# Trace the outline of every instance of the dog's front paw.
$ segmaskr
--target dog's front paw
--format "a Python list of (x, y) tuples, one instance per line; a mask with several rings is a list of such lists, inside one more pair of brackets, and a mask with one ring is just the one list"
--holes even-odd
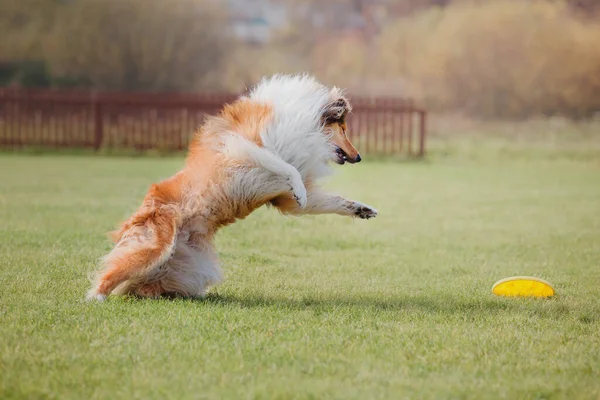
[(367, 219), (374, 218), (378, 215), (378, 211), (375, 209), (363, 204), (357, 203), (356, 204), (355, 211), (354, 215), (362, 219)]
[(301, 179), (296, 180), (290, 179), (290, 183), (291, 191), (292, 195), (300, 208), (304, 208), (307, 203), (307, 191)]
[(300, 208), (304, 208), (306, 206), (307, 202), (307, 192), (303, 185), (301, 188), (296, 188), (293, 192), (293, 196), (297, 203)]

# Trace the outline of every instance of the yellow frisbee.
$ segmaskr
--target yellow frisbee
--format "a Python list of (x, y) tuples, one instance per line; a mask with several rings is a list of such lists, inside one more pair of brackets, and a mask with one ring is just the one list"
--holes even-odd
[(555, 290), (550, 283), (539, 278), (524, 276), (516, 276), (503, 279), (497, 282), (493, 285), (492, 292), (496, 295), (510, 297), (551, 297), (555, 294)]

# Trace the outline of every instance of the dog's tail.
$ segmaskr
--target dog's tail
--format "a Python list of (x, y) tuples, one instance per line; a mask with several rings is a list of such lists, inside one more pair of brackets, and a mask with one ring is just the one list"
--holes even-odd
[(102, 301), (119, 285), (131, 279), (142, 279), (166, 262), (171, 256), (175, 247), (175, 241), (180, 223), (180, 211), (175, 205), (161, 205), (157, 207), (143, 207), (126, 222), (121, 229), (113, 234), (113, 240), (116, 244), (112, 251), (103, 260), (103, 268), (98, 274), (92, 287), (87, 294), (87, 299)]

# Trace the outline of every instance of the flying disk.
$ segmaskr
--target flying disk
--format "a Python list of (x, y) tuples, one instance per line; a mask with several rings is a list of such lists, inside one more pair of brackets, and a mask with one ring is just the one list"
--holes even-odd
[(493, 286), (492, 291), (495, 295), (509, 297), (552, 297), (556, 292), (550, 283), (539, 278), (524, 276), (516, 276), (503, 279), (497, 282)]

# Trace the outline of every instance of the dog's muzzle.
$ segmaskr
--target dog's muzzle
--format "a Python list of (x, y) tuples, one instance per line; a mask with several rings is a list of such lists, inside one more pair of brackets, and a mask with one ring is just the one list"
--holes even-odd
[(348, 154), (339, 147), (336, 147), (335, 153), (336, 155), (335, 162), (341, 165), (345, 164), (345, 162), (348, 162), (352, 164), (357, 163), (361, 161), (361, 157), (358, 153), (355, 158), (352, 158), (348, 156)]

